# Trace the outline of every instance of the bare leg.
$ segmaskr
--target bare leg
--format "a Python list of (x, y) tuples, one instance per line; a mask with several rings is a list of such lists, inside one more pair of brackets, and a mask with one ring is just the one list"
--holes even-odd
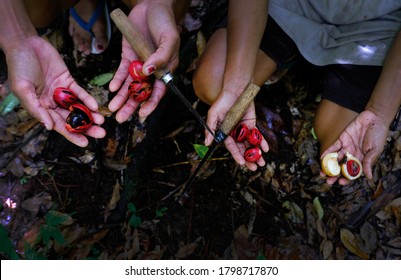
[[(87, 55), (91, 53), (92, 38), (90, 33), (82, 28), (72, 17), (70, 17), (69, 32), (73, 40), (74, 44), (79, 51)], [(96, 43), (95, 45), (97, 50), (100, 52), (104, 51), (108, 47), (107, 28), (106, 20), (103, 13), (101, 13), (99, 19), (94, 24), (92, 28), (95, 37)], [(74, 7), (77, 13), (83, 20), (87, 22), (89, 21), (99, 2), (99, 0), (80, 0)]]
[[(208, 104), (212, 104), (217, 98), (221, 91), (226, 57), (227, 49), (227, 29), (221, 28), (216, 31), (209, 40), (199, 61), (193, 78), (193, 84), (195, 92), (199, 99)], [(259, 51), (257, 60), (257, 64), (254, 73), (253, 82), (260, 86), (274, 73), (277, 67), (276, 63), (262, 51)]]
[(63, 11), (74, 5), (79, 0), (65, 0), (61, 1), (49, 0), (23, 0), (28, 14), (33, 24), (37, 28), (43, 28), (48, 27), (57, 16)]
[(320, 144), (320, 153), (324, 152), (327, 148), (335, 142), (346, 127), (358, 114), (358, 113), (348, 109), (340, 106), (328, 100), (323, 99), (319, 105), (315, 117), (314, 125), (314, 129)]

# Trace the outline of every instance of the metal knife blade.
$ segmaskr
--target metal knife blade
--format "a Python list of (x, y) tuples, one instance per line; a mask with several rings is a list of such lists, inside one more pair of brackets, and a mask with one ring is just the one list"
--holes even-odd
[(183, 188), (180, 196), (178, 200), (180, 204), (183, 204), (185, 200), (189, 197), (189, 188), (196, 178), (199, 172), (202, 168), (205, 163), (214, 151), (219, 143), (222, 143), (241, 119), (247, 109), (258, 93), (260, 88), (253, 83), (249, 83), (248, 85), (241, 94), (236, 102), (227, 113), (225, 118), (222, 122), (219, 128), (216, 133), (215, 140), (210, 148), (206, 154), (199, 163), (196, 168), (190, 176), (188, 180)]
[[(128, 18), (121, 9), (117, 8), (110, 13), (110, 16), (120, 31), (138, 55), (143, 61), (147, 60), (152, 53), (154, 52), (154, 48), (150, 45), (146, 39), (131, 23)], [(173, 77), (167, 68), (164, 68), (155, 70), (155, 76), (159, 79), (163, 81), (177, 96), (201, 124), (214, 138), (215, 134), (206, 123), (200, 114), (194, 109), (189, 101), (173, 82)]]

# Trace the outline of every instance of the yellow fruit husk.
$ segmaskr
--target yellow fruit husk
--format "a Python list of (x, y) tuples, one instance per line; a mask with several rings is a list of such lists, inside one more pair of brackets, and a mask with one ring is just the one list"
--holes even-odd
[(326, 155), (325, 156), (322, 160), (322, 169), (325, 174), (329, 176), (336, 176), (340, 174), (341, 170), (341, 168), (338, 162), (338, 153), (334, 152)]

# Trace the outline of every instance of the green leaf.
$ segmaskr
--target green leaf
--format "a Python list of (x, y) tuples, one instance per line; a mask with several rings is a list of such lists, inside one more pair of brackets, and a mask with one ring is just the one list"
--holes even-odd
[(95, 86), (103, 86), (108, 83), (110, 82), (113, 77), (114, 73), (103, 73), (93, 78), (89, 83), (90, 85)]
[(324, 215), (324, 211), (322, 206), (318, 197), (315, 197), (313, 200), (313, 205), (317, 213), (319, 221), (320, 220), (322, 219)]
[(4, 253), (7, 256), (12, 260), (18, 260), (19, 258), (17, 253), (16, 253), (11, 241), (8, 237), (7, 231), (6, 230), (3, 225), (0, 224), (0, 252)]
[(46, 214), (45, 219), (46, 225), (54, 227), (56, 227), (60, 225), (71, 225), (73, 222), (73, 220), (71, 216), (67, 214), (59, 212), (54, 210), (51, 210)]
[(203, 158), (206, 154), (209, 148), (207, 146), (198, 144), (193, 144), (194, 148), (196, 152), (199, 156), (201, 158)]
[(164, 216), (168, 209), (167, 207), (163, 207), (163, 208), (156, 210), (156, 217), (157, 217), (159, 218)]
[(55, 241), (61, 245), (65, 244), (65, 240), (61, 232), (58, 228), (52, 227), (47, 225), (43, 225), (40, 229), (40, 233), (42, 237), (43, 241), (43, 242), (47, 247), (49, 244), (51, 239), (55, 240)]
[(129, 204), (128, 202), (128, 208), (131, 213), (135, 214), (137, 210), (135, 205), (134, 204), (130, 202)]
[(262, 252), (260, 252), (258, 256), (257, 255), (256, 260), (266, 260), (266, 258)]
[(1, 115), (5, 115), (10, 112), (17, 106), (19, 105), (19, 101), (17, 97), (12, 93), (10, 92), (0, 105), (0, 113)]
[(129, 222), (130, 226), (134, 227), (135, 228), (139, 227), (140, 226), (142, 222), (141, 218), (133, 214), (130, 219)]

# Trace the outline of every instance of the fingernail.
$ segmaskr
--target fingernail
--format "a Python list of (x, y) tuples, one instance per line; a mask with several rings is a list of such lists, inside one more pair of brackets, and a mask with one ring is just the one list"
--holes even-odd
[(40, 121), (40, 123), (43, 127), (47, 129), (47, 127), (45, 123), (46, 122)]
[(155, 67), (152, 65), (147, 68), (148, 74), (149, 75), (153, 74), (155, 71)]

